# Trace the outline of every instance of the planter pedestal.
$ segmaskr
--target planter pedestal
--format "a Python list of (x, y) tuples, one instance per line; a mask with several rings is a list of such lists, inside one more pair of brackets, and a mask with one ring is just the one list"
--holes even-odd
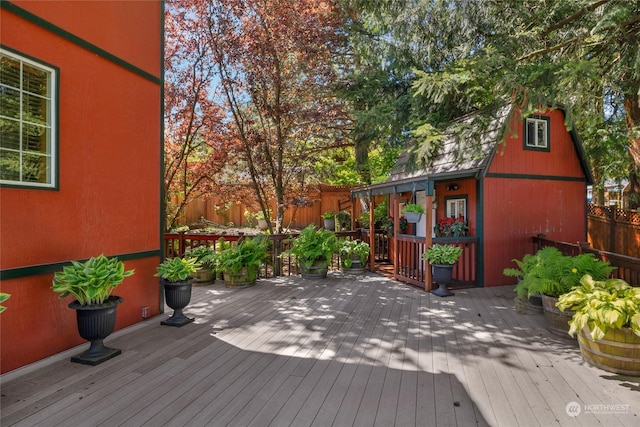
[(161, 325), (179, 327), (183, 326), (194, 321), (194, 318), (190, 318), (184, 315), (183, 310), (190, 302), (192, 286), (192, 281), (170, 282), (163, 280), (164, 286), (166, 304), (175, 311), (173, 315), (164, 321), (161, 321)]
[(456, 295), (448, 289), (448, 284), (452, 281), (452, 276), (453, 264), (432, 264), (432, 279), (438, 284), (438, 288), (430, 292), (436, 296), (443, 297), (451, 296)]
[(110, 296), (104, 303), (92, 305), (80, 305), (75, 301), (69, 304), (69, 307), (76, 310), (77, 323), (79, 335), (90, 342), (90, 348), (84, 352), (71, 358), (71, 362), (95, 366), (120, 354), (121, 350), (108, 347), (103, 344), (103, 340), (112, 332), (115, 326), (117, 305), (124, 301), (121, 297), (114, 296)]

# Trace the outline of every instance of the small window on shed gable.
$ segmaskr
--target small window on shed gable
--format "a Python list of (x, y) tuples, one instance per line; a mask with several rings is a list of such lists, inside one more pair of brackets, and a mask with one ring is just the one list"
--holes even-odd
[(527, 149), (549, 151), (549, 136), (550, 132), (549, 125), (549, 118), (541, 116), (533, 116), (526, 119), (525, 122), (524, 148)]

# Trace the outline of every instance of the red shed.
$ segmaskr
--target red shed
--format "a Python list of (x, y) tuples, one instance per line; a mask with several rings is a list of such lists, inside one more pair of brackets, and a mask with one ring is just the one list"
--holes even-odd
[(141, 321), (142, 307), (148, 307), (147, 316), (154, 316), (160, 312), (160, 288), (154, 274), (161, 255), (161, 214), (163, 1), (51, 1), (3, 0), (0, 4), (0, 68), (0, 120), (2, 127), (0, 138), (0, 248), (0, 291), (12, 295), (3, 305), (8, 308), (1, 314), (1, 373), (6, 372), (87, 342), (78, 336), (75, 311), (66, 307), (70, 300), (60, 300), (51, 288), (52, 276), (71, 260), (82, 260), (101, 254), (116, 256), (136, 272), (115, 291), (125, 299), (118, 309), (116, 330)]
[[(454, 278), (459, 285), (492, 286), (513, 284), (513, 279), (502, 275), (504, 267), (514, 267), (513, 260), (533, 251), (531, 237), (541, 233), (554, 240), (572, 242), (587, 241), (586, 188), (593, 180), (576, 129), (568, 129), (564, 109), (551, 107), (524, 118), (516, 107), (504, 109), (486, 125), (478, 124), (482, 117), (478, 114), (463, 117), (450, 126), (428, 164), (411, 169), (410, 155), (406, 152), (401, 156), (388, 180), (384, 183), (354, 189), (351, 195), (372, 201), (389, 200), (389, 214), (393, 219), (393, 232), (379, 230), (369, 235), (374, 248), (388, 248), (388, 252), (376, 254), (376, 261), (391, 264), (395, 278), (430, 290), (430, 275), (419, 255), (434, 242), (457, 244), (465, 249), (454, 270)], [(404, 204), (409, 201), (424, 205), (427, 212), (415, 226), (411, 225), (405, 230), (401, 221)], [(450, 227), (457, 222), (458, 230)]]

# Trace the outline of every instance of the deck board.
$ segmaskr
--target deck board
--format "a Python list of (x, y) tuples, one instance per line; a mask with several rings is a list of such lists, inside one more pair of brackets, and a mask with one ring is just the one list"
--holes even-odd
[[(1, 376), (0, 426), (185, 426), (426, 426), (548, 426), (637, 425), (640, 418), (640, 379), (611, 374), (583, 363), (576, 342), (548, 333), (541, 313), (531, 310), (526, 314), (515, 313), (512, 287), (456, 290), (454, 297), (438, 298), (419, 289), (371, 273), (350, 277), (334, 271), (326, 280), (304, 280), (294, 277), (260, 280), (255, 287), (244, 289), (225, 288), (222, 282), (194, 287), (192, 299), (185, 312), (197, 321), (178, 329), (159, 325), (169, 312), (113, 334), (105, 343), (124, 351), (120, 356), (94, 367), (69, 363), (69, 358), (52, 358)], [(573, 418), (566, 413), (566, 404), (576, 401), (584, 411)], [(609, 410), (612, 404), (624, 410)]]

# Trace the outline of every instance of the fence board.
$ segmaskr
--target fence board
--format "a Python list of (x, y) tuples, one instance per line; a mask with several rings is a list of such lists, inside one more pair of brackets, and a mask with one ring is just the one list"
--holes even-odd
[(591, 246), (595, 249), (621, 254), (636, 258), (640, 258), (640, 215), (637, 211), (625, 210), (613, 207), (588, 204), (588, 240)]

